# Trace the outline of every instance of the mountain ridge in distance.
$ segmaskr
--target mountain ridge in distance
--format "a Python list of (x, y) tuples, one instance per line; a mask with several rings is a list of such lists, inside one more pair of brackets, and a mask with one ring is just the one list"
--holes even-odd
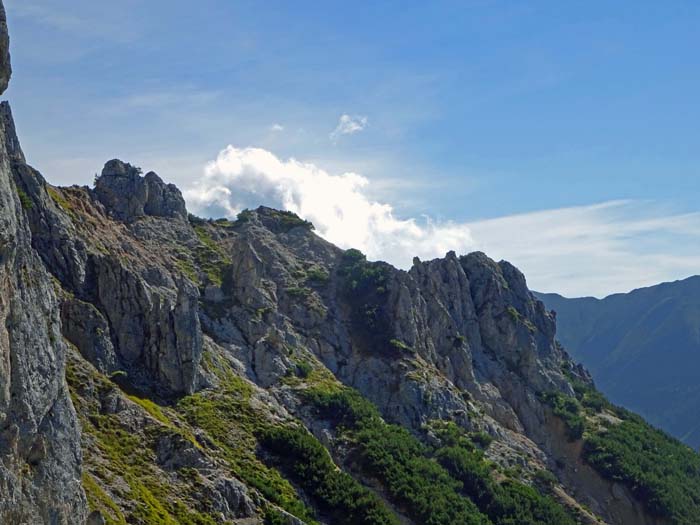
[(700, 363), (700, 275), (616, 294), (600, 299), (591, 297), (567, 298), (558, 294), (534, 292), (536, 296), (557, 313), (557, 337), (576, 359), (581, 361), (591, 372), (599, 388), (613, 401), (641, 414), (654, 424), (696, 448), (700, 446), (700, 388), (697, 381), (697, 370)]

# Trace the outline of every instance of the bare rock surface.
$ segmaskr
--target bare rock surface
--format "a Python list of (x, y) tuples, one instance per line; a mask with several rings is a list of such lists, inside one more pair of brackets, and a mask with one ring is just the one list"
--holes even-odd
[[(24, 159), (16, 137), (9, 107), (6, 103), (2, 105), (0, 131), (0, 522), (18, 524), (52, 523), (57, 524), (81, 523), (86, 517), (86, 500), (80, 483), (81, 467), (80, 430), (64, 377), (66, 346), (62, 338), (58, 302), (50, 276), (32, 246), (32, 237), (25, 208), (30, 205), (27, 196), (18, 192), (13, 178), (13, 162)], [(7, 28), (4, 9), (0, 2), (0, 92), (6, 88), (10, 75)]]

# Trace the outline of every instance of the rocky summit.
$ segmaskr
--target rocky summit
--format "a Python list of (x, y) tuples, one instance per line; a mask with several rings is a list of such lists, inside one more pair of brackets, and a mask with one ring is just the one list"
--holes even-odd
[[(507, 262), (495, 262), (482, 253), (415, 261), (409, 272), (368, 260), (359, 250), (340, 250), (314, 233), (313, 225), (291, 213), (263, 207), (242, 212), (236, 219), (207, 220), (188, 215), (179, 189), (121, 160), (108, 161), (93, 187), (53, 187), (25, 161), (7, 103), (0, 114), (0, 524), (64, 524), (275, 524), (554, 525), (581, 524), (640, 525), (700, 523), (700, 459), (695, 452), (606, 400), (556, 340), (555, 317), (529, 292), (524, 275)], [(4, 88), (10, 76), (5, 12), (0, 17), (0, 83)]]

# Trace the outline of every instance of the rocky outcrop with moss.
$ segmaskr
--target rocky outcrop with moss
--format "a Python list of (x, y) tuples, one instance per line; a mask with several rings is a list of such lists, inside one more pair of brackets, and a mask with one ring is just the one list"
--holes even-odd
[[(693, 453), (610, 404), (596, 392), (589, 377), (555, 341), (555, 319), (528, 290), (524, 276), (508, 262), (496, 262), (480, 253), (415, 262), (409, 272), (368, 260), (358, 250), (341, 250), (314, 234), (313, 225), (291, 213), (263, 207), (242, 212), (236, 219), (205, 220), (187, 214), (179, 189), (121, 160), (109, 161), (93, 187), (54, 187), (25, 162), (7, 105), (3, 107), (0, 173), (0, 408), (0, 519), (1, 523), (241, 525), (266, 524), (441, 524), (525, 525), (697, 523), (692, 493), (700, 476)], [(666, 455), (677, 456), (670, 471), (649, 468)], [(631, 428), (636, 442), (625, 443), (621, 429)]]

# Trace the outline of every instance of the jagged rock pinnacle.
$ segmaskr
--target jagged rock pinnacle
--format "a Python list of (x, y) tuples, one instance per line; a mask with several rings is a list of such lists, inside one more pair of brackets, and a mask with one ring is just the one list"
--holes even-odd
[(145, 215), (176, 218), (187, 218), (187, 213), (185, 202), (179, 189), (174, 184), (165, 184), (161, 178), (154, 172), (150, 172), (142, 177), (140, 169), (130, 164), (114, 158), (106, 163), (101, 174), (95, 182), (95, 190), (98, 198), (111, 214), (116, 218), (125, 222), (131, 222), (140, 217)]

